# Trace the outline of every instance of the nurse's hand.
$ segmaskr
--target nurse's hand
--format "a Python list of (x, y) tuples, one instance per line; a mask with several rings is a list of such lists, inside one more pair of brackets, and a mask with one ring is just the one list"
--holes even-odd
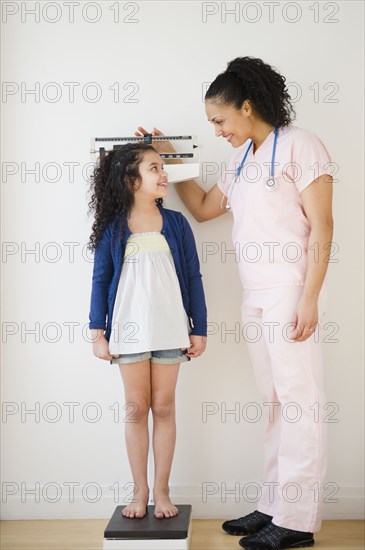
[(318, 298), (308, 298), (303, 296), (298, 303), (297, 310), (293, 322), (293, 328), (292, 326), (293, 333), (290, 337), (293, 341), (302, 342), (312, 336), (315, 331), (318, 321)]
[[(160, 153), (173, 153), (176, 151), (175, 150), (169, 141), (165, 140), (162, 141), (154, 142), (153, 141), (152, 146)], [(150, 133), (154, 136), (162, 136), (165, 134), (158, 129), (154, 127), (151, 132), (148, 132), (145, 128), (141, 127), (138, 127), (136, 132), (133, 134), (136, 136), (141, 136)]]

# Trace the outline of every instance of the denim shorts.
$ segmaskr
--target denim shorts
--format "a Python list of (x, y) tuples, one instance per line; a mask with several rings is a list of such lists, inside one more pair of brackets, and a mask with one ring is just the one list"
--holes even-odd
[(121, 364), (134, 363), (146, 360), (151, 360), (152, 363), (167, 364), (177, 364), (183, 362), (189, 361), (192, 359), (186, 355), (187, 351), (184, 351), (180, 349), (170, 349), (166, 350), (160, 350), (143, 352), (131, 354), (122, 354), (115, 358), (110, 361), (110, 364)]

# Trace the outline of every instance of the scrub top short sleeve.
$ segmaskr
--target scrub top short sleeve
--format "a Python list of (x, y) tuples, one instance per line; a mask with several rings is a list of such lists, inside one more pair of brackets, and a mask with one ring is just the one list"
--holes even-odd
[(299, 192), (300, 193), (316, 179), (325, 174), (332, 175), (333, 171), (333, 166), (331, 156), (328, 150), (324, 144), (316, 135), (303, 132), (299, 134), (300, 139), (295, 140), (293, 143), (292, 161), (287, 169), (288, 176), (292, 178)]

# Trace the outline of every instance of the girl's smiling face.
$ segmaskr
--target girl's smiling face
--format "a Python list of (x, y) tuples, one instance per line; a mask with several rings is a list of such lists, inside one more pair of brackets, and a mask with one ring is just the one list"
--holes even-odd
[(139, 169), (140, 179), (135, 188), (134, 194), (140, 197), (153, 199), (164, 198), (168, 192), (168, 177), (163, 168), (163, 163), (159, 154), (152, 151), (147, 151), (144, 155), (142, 160), (139, 164)]
[(218, 137), (223, 137), (235, 148), (240, 147), (250, 136), (250, 132), (252, 128), (250, 117), (252, 110), (249, 102), (245, 101), (243, 104), (241, 110), (232, 105), (226, 105), (222, 103), (216, 103), (211, 100), (207, 100), (205, 104), (205, 108), (208, 119), (215, 127), (215, 135)]

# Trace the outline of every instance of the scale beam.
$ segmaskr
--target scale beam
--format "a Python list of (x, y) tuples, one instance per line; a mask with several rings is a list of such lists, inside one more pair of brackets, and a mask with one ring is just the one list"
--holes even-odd
[(196, 143), (196, 136), (190, 135), (160, 136), (154, 136), (151, 134), (146, 134), (142, 136), (110, 137), (97, 137), (91, 139), (90, 149), (90, 153), (93, 159), (95, 159), (109, 151), (118, 149), (127, 143), (139, 142), (153, 145), (154, 142), (174, 141), (187, 142), (187, 150), (174, 152), (158, 152), (162, 159), (190, 159), (193, 161), (185, 164), (165, 164), (164, 169), (168, 175), (168, 183), (174, 183), (199, 177), (200, 166), (199, 159), (199, 147)]

